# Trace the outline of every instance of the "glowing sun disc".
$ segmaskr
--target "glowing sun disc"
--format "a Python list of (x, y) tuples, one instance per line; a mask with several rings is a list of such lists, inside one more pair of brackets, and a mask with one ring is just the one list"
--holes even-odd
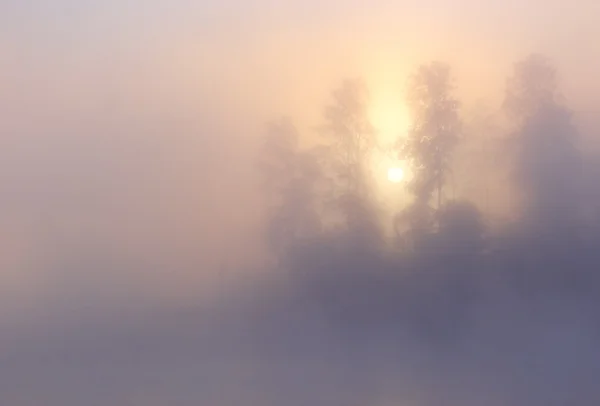
[(389, 181), (394, 183), (398, 183), (402, 181), (404, 177), (404, 172), (402, 168), (397, 167), (393, 167), (388, 169), (388, 171), (387, 176)]

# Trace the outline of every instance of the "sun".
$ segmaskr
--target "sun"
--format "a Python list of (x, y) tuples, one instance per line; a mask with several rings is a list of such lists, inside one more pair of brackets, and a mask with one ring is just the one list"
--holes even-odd
[(403, 181), (404, 177), (404, 171), (402, 168), (398, 167), (392, 167), (388, 169), (387, 176), (388, 180), (393, 183), (399, 183)]

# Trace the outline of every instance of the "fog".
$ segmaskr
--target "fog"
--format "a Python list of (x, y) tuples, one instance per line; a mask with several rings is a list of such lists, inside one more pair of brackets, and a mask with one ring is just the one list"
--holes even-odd
[(599, 275), (600, 200), (600, 48), (595, 42), (600, 6), (590, 0), (568, 8), (559, 1), (499, 2), (448, 1), (359, 3), (336, 0), (278, 3), (263, 1), (113, 1), (97, 2), (4, 0), (0, 5), (0, 404), (4, 405), (366, 405), (596, 405), (600, 399), (595, 377), (600, 373)]

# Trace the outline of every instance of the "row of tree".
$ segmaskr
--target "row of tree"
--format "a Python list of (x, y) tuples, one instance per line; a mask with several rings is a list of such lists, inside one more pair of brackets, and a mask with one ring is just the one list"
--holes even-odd
[[(368, 116), (369, 98), (368, 90), (363, 80), (346, 80), (332, 94), (332, 101), (324, 110), (324, 123), (319, 127), (322, 143), (310, 149), (300, 148), (300, 134), (288, 117), (269, 124), (260, 160), (269, 207), (268, 238), (277, 258), (285, 259), (293, 248), (324, 235), (333, 235), (363, 247), (374, 247), (382, 242), (376, 207), (373, 200), (372, 180), (367, 157), (378, 146), (377, 131)], [(406, 97), (411, 123), (407, 136), (399, 139), (392, 152), (410, 165), (411, 176), (406, 185), (412, 196), (411, 203), (397, 213), (394, 226), (398, 239), (407, 243), (402, 246), (413, 251), (427, 249), (427, 245), (445, 233), (453, 234), (451, 250), (476, 251), (483, 249), (482, 236), (484, 231), (479, 211), (469, 202), (447, 201), (443, 193), (447, 186), (453, 153), (463, 138), (463, 126), (450, 67), (445, 63), (433, 62), (420, 66), (410, 78)], [(558, 226), (563, 230), (559, 234), (567, 236), (577, 221), (581, 160), (576, 144), (576, 130), (572, 124), (569, 111), (561, 101), (555, 70), (545, 57), (532, 55), (516, 64), (507, 84), (503, 109), (512, 124), (510, 141), (516, 157), (515, 182), (526, 195), (523, 218), (529, 229), (538, 232), (555, 232)]]

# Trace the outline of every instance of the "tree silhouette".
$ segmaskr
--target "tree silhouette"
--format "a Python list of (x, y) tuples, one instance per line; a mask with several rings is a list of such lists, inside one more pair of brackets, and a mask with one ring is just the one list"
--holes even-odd
[(578, 132), (571, 119), (571, 113), (561, 101), (555, 69), (547, 59), (540, 55), (534, 54), (516, 64), (513, 75), (508, 80), (504, 107), (507, 114), (515, 120), (516, 128), (513, 140), (517, 149), (517, 164), (515, 178), (525, 195), (527, 218), (539, 226), (559, 226), (570, 228), (574, 227), (574, 218), (579, 210), (577, 206), (580, 193), (579, 183), (581, 179), (581, 158), (576, 144)]
[(532, 54), (522, 60), (516, 63), (512, 75), (507, 81), (505, 96), (503, 107), (506, 113), (512, 118), (516, 120), (518, 125), (523, 125), (523, 121), (527, 120), (545, 108), (558, 105), (561, 98), (558, 90), (558, 86), (556, 70), (551, 63), (545, 56), (538, 54)]
[(419, 205), (428, 205), (433, 193), (437, 191), (437, 208), (441, 206), (443, 188), (445, 184), (449, 165), (450, 154), (457, 141), (461, 125), (458, 110), (459, 103), (452, 95), (453, 88), (450, 67), (446, 64), (439, 62), (433, 62), (426, 65), (422, 65), (410, 79), (407, 98), (412, 120), (412, 125), (409, 131), (407, 140), (400, 145), (400, 157), (409, 160), (412, 164), (414, 175), (410, 186)]
[(368, 165), (369, 154), (376, 145), (376, 132), (368, 117), (369, 92), (363, 80), (359, 79), (347, 79), (332, 94), (332, 103), (325, 108), (324, 115), (325, 124), (321, 127), (322, 133), (330, 148), (330, 157), (329, 161), (335, 184), (333, 201), (337, 211), (341, 214), (348, 228), (362, 240), (367, 240), (375, 239), (378, 233), (375, 216), (370, 199), (370, 171)]
[(514, 120), (515, 130), (509, 139), (515, 155), (514, 182), (519, 187), (522, 198), (518, 232), (511, 235), (510, 255), (503, 256), (515, 262), (507, 267), (515, 270), (513, 275), (518, 286), (529, 295), (542, 289), (565, 289), (580, 284), (589, 276), (588, 267), (581, 260), (585, 257), (584, 242), (581, 237), (582, 223), (580, 219), (582, 198), (582, 158), (577, 146), (578, 132), (572, 121), (571, 113), (564, 103), (560, 94), (556, 72), (551, 63), (543, 56), (534, 54), (517, 63), (512, 75), (508, 80), (504, 106), (507, 116)]
[(332, 92), (332, 103), (326, 107), (324, 113), (325, 123), (322, 128), (323, 135), (330, 141), (334, 151), (338, 179), (345, 192), (355, 194), (365, 194), (367, 190), (367, 169), (365, 163), (365, 159), (369, 153), (376, 145), (375, 130), (368, 117), (369, 92), (365, 84), (361, 79), (346, 79), (341, 86)]
[(413, 174), (409, 187), (415, 197), (413, 203), (395, 219), (395, 227), (397, 231), (401, 223), (408, 224), (413, 248), (417, 249), (435, 222), (434, 210), (430, 207), (430, 200), (437, 191), (437, 210), (441, 209), (443, 188), (446, 182), (452, 150), (456, 144), (461, 125), (458, 113), (458, 102), (452, 95), (453, 85), (449, 66), (440, 62), (433, 62), (420, 66), (416, 73), (410, 77), (407, 98), (412, 120), (412, 124), (407, 138), (399, 141), (399, 156), (410, 163)]
[(263, 175), (265, 195), (269, 206), (268, 231), (268, 240), (277, 255), (284, 256), (294, 243), (302, 239), (311, 237), (318, 232), (320, 228), (316, 197), (316, 186), (322, 176), (321, 171), (315, 156), (309, 151), (301, 151), (299, 147), (299, 133), (289, 118), (282, 118), (269, 124), (266, 133), (261, 153), (260, 168)]

